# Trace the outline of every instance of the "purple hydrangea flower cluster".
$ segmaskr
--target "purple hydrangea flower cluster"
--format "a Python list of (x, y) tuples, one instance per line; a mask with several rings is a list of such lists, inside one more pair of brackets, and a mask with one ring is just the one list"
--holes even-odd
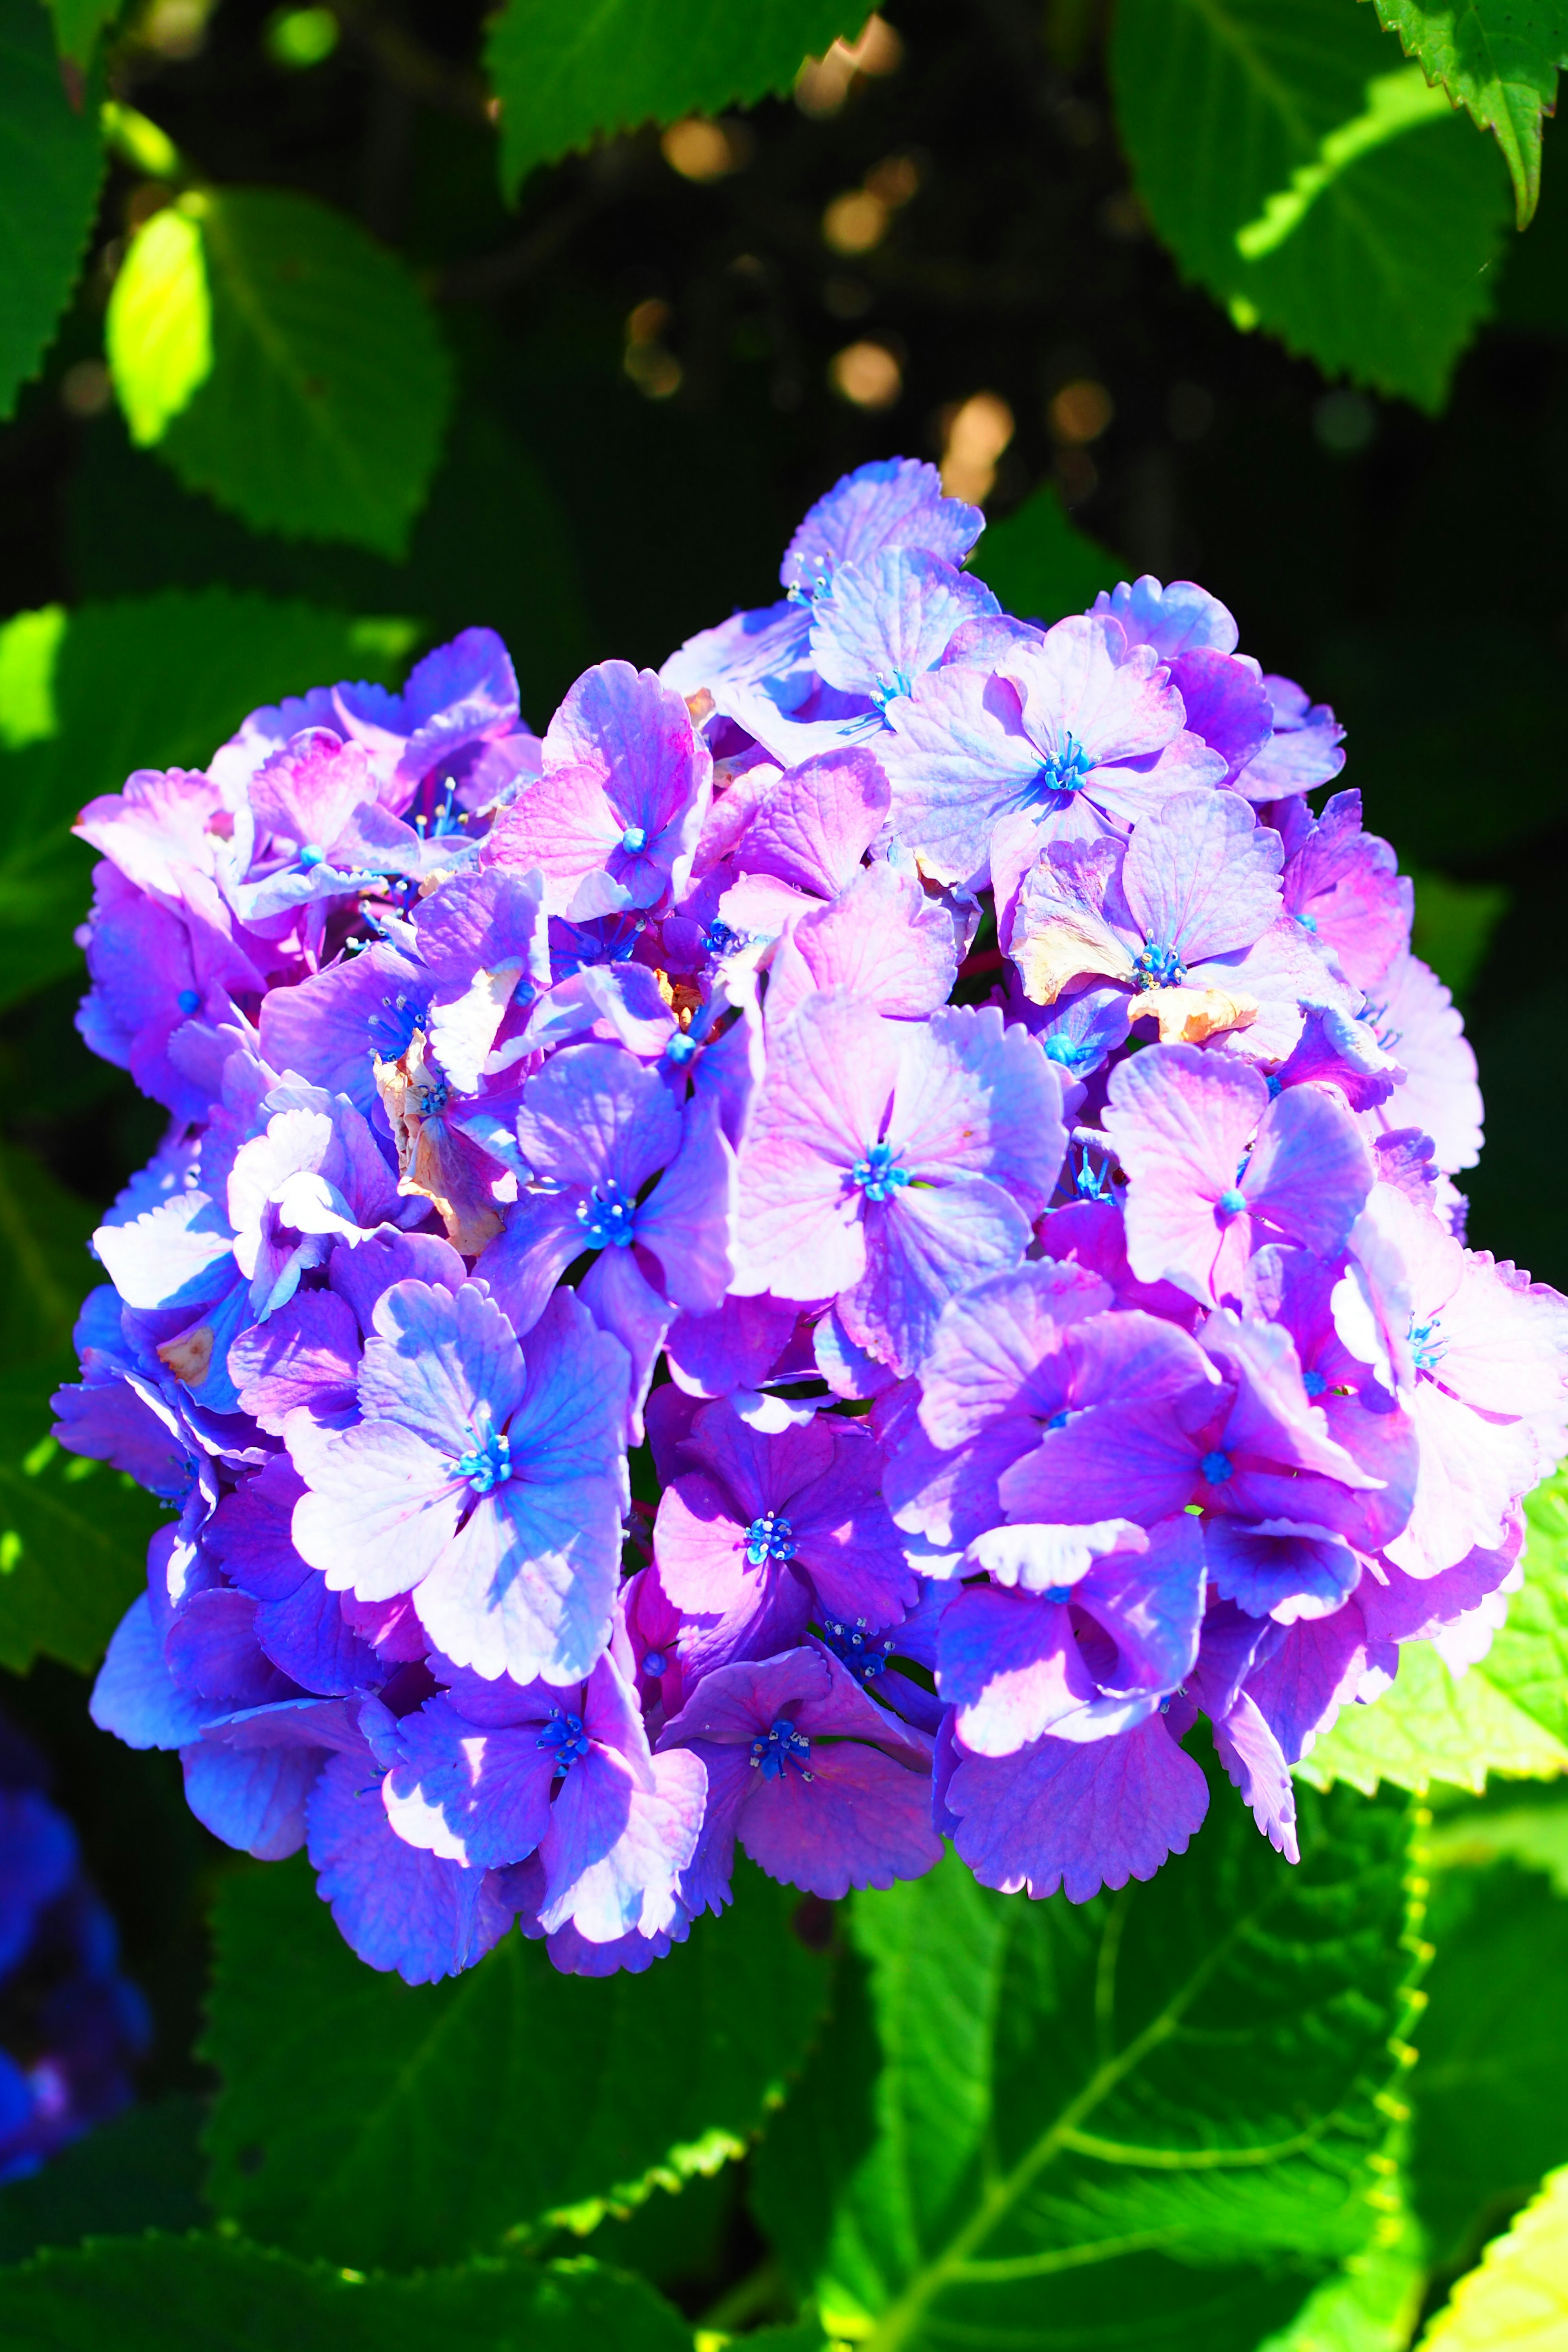
[(148, 2047), (151, 2023), (141, 1993), (120, 1971), (118, 1937), (113, 1920), (83, 1874), (74, 1830), (47, 1794), (47, 1771), (29, 1742), (0, 1718), (0, 2184), (27, 2176), (60, 2148), (132, 2102), (131, 2067)]
[(784, 560), (784, 600), (695, 637), (656, 676), (610, 660), (577, 680), (541, 741), (524, 728), (505, 650), (476, 629), (421, 662), (401, 696), (348, 684), (252, 716), (201, 773), (137, 774), (79, 820), (100, 853), (82, 1031), (170, 1110), (169, 1137), (95, 1237), (109, 1278), (81, 1318), (82, 1383), (58, 1399), (64, 1443), (134, 1473), (173, 1513), (96, 1686), (95, 1717), (132, 1743), (178, 1748), (193, 1810), (225, 1840), (263, 1857), (305, 1846), (342, 1932), (366, 1960), (418, 1981), (470, 1965), (516, 1921), (570, 1971), (643, 1968), (728, 1899), (736, 1843), (773, 1876), (828, 1899), (928, 1871), (948, 1839), (984, 1884), (1078, 1900), (1152, 1873), (1202, 1822), (1207, 1782), (1183, 1741), (1199, 1714), (1265, 1833), (1295, 1855), (1290, 1768), (1342, 1706), (1386, 1689), (1411, 1637), (1477, 1657), (1519, 1579), (1522, 1497), (1563, 1450), (1565, 1302), (1465, 1243), (1456, 1174), (1477, 1159), (1482, 1108), (1458, 1013), (1410, 946), (1411, 889), (1345, 790), (1334, 715), (1240, 653), (1231, 614), (1198, 586), (1140, 579), (1048, 629), (1008, 616), (963, 563), (983, 522), (918, 462), (862, 467), (811, 509)]

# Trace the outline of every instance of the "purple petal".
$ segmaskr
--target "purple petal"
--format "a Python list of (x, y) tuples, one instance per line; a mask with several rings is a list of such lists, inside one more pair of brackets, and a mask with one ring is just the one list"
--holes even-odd
[(412, 1985), (459, 1973), (482, 1957), (508, 1929), (516, 1910), (499, 1874), (471, 1870), (412, 1848), (394, 1834), (384, 1809), (374, 1767), (369, 1760), (344, 1755), (331, 1759), (311, 1792), (307, 1810), (310, 1857), (319, 1874), (318, 1892), (331, 1906), (337, 1927), (360, 1958), (375, 1969), (396, 1971)]
[(588, 1942), (609, 1943), (630, 1932), (654, 1936), (670, 1927), (677, 1916), (676, 1882), (696, 1851), (707, 1790), (707, 1771), (700, 1757), (684, 1748), (652, 1759), (652, 1788), (640, 1787), (622, 1759), (597, 1748), (569, 1769), (540, 1851), (547, 1874), (546, 1897), (539, 1916), (548, 1933), (571, 1922)]
[(1213, 1725), (1215, 1750), (1227, 1774), (1253, 1812), (1258, 1827), (1280, 1853), (1293, 1864), (1300, 1860), (1293, 1782), (1280, 1747), (1253, 1701), (1243, 1693), (1228, 1714)]
[(942, 1619), (937, 1678), (941, 1696), (956, 1709), (955, 1732), (972, 1754), (1010, 1756), (1097, 1696), (1097, 1685), (1081, 1657), (1068, 1609), (1045, 1599), (978, 1584), (957, 1594)]
[(1203, 1774), (1156, 1717), (1131, 1730), (1085, 1746), (1047, 1736), (1016, 1756), (995, 1759), (962, 1757), (948, 1788), (947, 1802), (957, 1818), (956, 1847), (981, 1884), (1014, 1893), (1024, 1885), (1036, 1899), (1063, 1890), (1070, 1902), (1086, 1902), (1101, 1890), (1151, 1878), (1172, 1853), (1183, 1853), (1206, 1814), (1209, 1792)]
[(306, 1802), (328, 1757), (322, 1748), (276, 1746), (247, 1749), (205, 1744), (182, 1750), (185, 1798), (197, 1820), (228, 1845), (268, 1861), (282, 1859), (305, 1844)]
[(959, 563), (978, 538), (984, 520), (978, 509), (942, 495), (937, 468), (915, 460), (892, 458), (867, 463), (846, 477), (811, 508), (792, 538), (781, 569), (781, 583), (788, 590), (815, 591), (830, 582), (839, 564), (865, 562), (884, 548), (909, 547)]
[(521, 1861), (538, 1845), (550, 1825), (556, 1753), (541, 1742), (540, 1728), (549, 1711), (542, 1700), (536, 1702), (539, 1720), (479, 1732), (448, 1696), (437, 1696), (398, 1725), (399, 1760), (388, 1775), (383, 1791), (387, 1818), (399, 1838), (411, 1845), (482, 1870)]
[(1268, 927), (1279, 913), (1281, 848), (1278, 835), (1257, 824), (1246, 803), (1231, 793), (1179, 793), (1167, 796), (1157, 814), (1134, 829), (1121, 875), (1128, 904), (1147, 941), (1172, 948), (1185, 963), (1249, 947)]
[(1362, 1563), (1345, 1540), (1321, 1530), (1268, 1521), (1251, 1528), (1216, 1516), (1205, 1525), (1209, 1569), (1216, 1591), (1252, 1615), (1270, 1615), (1282, 1624), (1329, 1616), (1342, 1606), (1359, 1580)]
[(809, 761), (780, 778), (757, 808), (738, 844), (738, 862), (744, 872), (772, 875), (801, 890), (830, 900), (847, 887), (885, 822), (892, 797), (887, 777), (871, 751), (849, 747)]
[(1177, 581), (1163, 585), (1153, 575), (1144, 574), (1132, 583), (1120, 583), (1113, 590), (1099, 592), (1093, 608), (1095, 614), (1113, 616), (1121, 625), (1130, 645), (1150, 645), (1163, 660), (1196, 649), (1212, 649), (1225, 655), (1233, 652), (1239, 635), (1233, 617), (1220, 601), (1191, 581)]
[(1272, 702), (1255, 665), (1244, 657), (1208, 648), (1195, 648), (1177, 654), (1169, 666), (1171, 681), (1182, 695), (1187, 728), (1225, 758), (1227, 781), (1235, 778), (1269, 741), (1274, 724)]
[(301, 1407), (321, 1421), (351, 1413), (355, 1402), (361, 1338), (352, 1307), (331, 1291), (301, 1292), (266, 1323), (245, 1330), (229, 1349), (229, 1369), (243, 1408), (271, 1435), (280, 1435), (287, 1413)]
[(907, 1769), (880, 1750), (848, 1741), (831, 1747), (812, 1746), (809, 1783), (790, 1769), (772, 1782), (757, 1776), (739, 1818), (739, 1840), (752, 1859), (773, 1879), (831, 1901), (856, 1888), (882, 1887), (924, 1875), (942, 1859), (942, 1843), (931, 1828), (930, 1774)]

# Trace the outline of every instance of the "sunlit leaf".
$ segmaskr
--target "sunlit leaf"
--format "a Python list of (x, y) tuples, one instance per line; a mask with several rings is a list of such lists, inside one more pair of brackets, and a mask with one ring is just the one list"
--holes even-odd
[(206, 2050), (223, 2078), (210, 2134), (214, 2205), (267, 2240), (345, 2262), (396, 2267), (447, 2261), (557, 2223), (586, 2231), (604, 2213), (742, 2153), (804, 2058), (826, 1999), (829, 1963), (791, 1932), (797, 1895), (744, 1867), (732, 1912), (695, 1925), (689, 1941), (644, 1974), (590, 1979), (557, 1975), (541, 1947), (516, 1934), (458, 1979), (414, 1988), (366, 1968), (344, 1945), (301, 1863), (231, 1879), (218, 1899), (216, 1971)]
[(1487, 2246), (1480, 2266), (1458, 2281), (1451, 2298), (1421, 2339), (1422, 2352), (1557, 2352), (1568, 2339), (1568, 2167), (1551, 2176), (1537, 2197), (1505, 2234)]
[(689, 2352), (691, 2333), (676, 2312), (640, 2282), (584, 2263), (533, 2267), (489, 2261), (411, 2279), (368, 2277), (321, 2263), (308, 2264), (236, 2238), (195, 2235), (98, 2240), (75, 2252), (46, 2252), (19, 2268), (0, 2270), (0, 2336), (10, 2352)]
[(1496, 155), (1381, 31), (1373, 12), (1338, 0), (1122, 0), (1115, 14), (1111, 58), (1120, 129), (1149, 214), (1183, 269), (1229, 307), (1237, 324), (1265, 327), (1320, 365), (1436, 410), (1443, 402), (1455, 362), (1490, 304), (1487, 273), (1501, 244), (1508, 196)]
[(1322, 1789), (1340, 1780), (1370, 1793), (1382, 1780), (1415, 1791), (1440, 1781), (1479, 1793), (1489, 1774), (1552, 1779), (1568, 1769), (1568, 1473), (1561, 1472), (1528, 1499), (1524, 1586), (1510, 1598), (1508, 1618), (1483, 1661), (1455, 1676), (1425, 1642), (1404, 1644), (1394, 1686), (1369, 1706), (1350, 1706), (1297, 1768), (1298, 1776)]
[(73, 110), (65, 89), (48, 17), (37, 0), (0, 0), (0, 420), (12, 415), (18, 388), (37, 371), (79, 269), (95, 215), (104, 152), (94, 107), (85, 102)]
[(532, 167), (584, 146), (596, 134), (629, 131), (648, 119), (664, 125), (693, 112), (710, 115), (789, 89), (805, 58), (821, 56), (837, 37), (858, 34), (871, 11), (865, 0), (751, 0), (741, 7), (726, 0), (509, 0), (488, 36), (487, 66), (501, 108), (502, 177), (510, 194)]
[(1568, 62), (1568, 11), (1560, 0), (1447, 0), (1447, 5), (1422, 5), (1422, 0), (1375, 0), (1378, 16), (1432, 81), (1440, 83), (1453, 100), (1462, 103), (1481, 128), (1494, 131), (1514, 184), (1519, 226), (1523, 228), (1534, 214), (1540, 190), (1542, 118), (1555, 110), (1558, 69)]
[[(1385, 2208), (1384, 2147), (1402, 2116), (1409, 1984), (1424, 1956), (1405, 1890), (1405, 1813), (1342, 1795), (1310, 1810), (1300, 1870), (1283, 1865), (1239, 1807), (1217, 1798), (1201, 1836), (1152, 1881), (1080, 1907), (987, 1893), (952, 1858), (926, 1880), (854, 1900), (852, 1938), (864, 1960), (871, 2032), (837, 2023), (754, 2159), (754, 2204), (800, 2289), (817, 2294), (826, 2329), (881, 2352), (929, 2352), (961, 2343), (1100, 2352), (1116, 2345), (1247, 2352), (1299, 2305), (1310, 2277), (1372, 2242)], [(868, 2037), (880, 2066), (857, 2056)]]
[(451, 370), (429, 307), (399, 262), (346, 217), (304, 196), (272, 189), (227, 189), (184, 195), (175, 209), (154, 214), (132, 244), (109, 319), (109, 352), (114, 381), (135, 437), (157, 448), (187, 487), (205, 491), (255, 528), (306, 539), (347, 539), (395, 558), (403, 552), (439, 457), (451, 396)]

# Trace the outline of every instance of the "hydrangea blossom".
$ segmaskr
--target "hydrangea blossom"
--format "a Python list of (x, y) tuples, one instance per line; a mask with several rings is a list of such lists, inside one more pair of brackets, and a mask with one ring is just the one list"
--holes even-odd
[(1343, 1706), (1374, 1702), (1411, 1639), (1435, 1640), (1458, 1670), (1482, 1654), (1521, 1576), (1521, 1499), (1564, 1447), (1565, 1302), (1465, 1244), (1459, 1172), (1480, 1145), (1475, 1066), (1446, 989), (1410, 952), (1411, 888), (1362, 816), (1333, 713), (1240, 650), (1235, 618), (1194, 583), (1126, 582), (1051, 629), (1009, 616), (964, 565), (983, 522), (914, 460), (862, 467), (814, 506), (784, 557), (781, 600), (697, 635), (655, 676), (610, 660), (585, 673), (536, 738), (499, 641), (479, 629), (426, 656), (400, 694), (345, 682), (252, 716), (201, 772), (139, 772), (79, 820), (98, 853), (82, 1033), (170, 1111), (169, 1136), (95, 1236), (105, 1275), (78, 1328), (83, 1379), (58, 1398), (61, 1442), (140, 1477), (171, 1511), (96, 1685), (95, 1717), (131, 1743), (178, 1750), (192, 1809), (228, 1843), (266, 1859), (305, 1848), (343, 1935), (368, 1962), (418, 1982), (471, 1966), (516, 1926), (567, 1972), (646, 1969), (729, 1899), (736, 1846), (777, 1878), (828, 1900), (932, 1868), (947, 1838), (984, 1884), (1079, 1900), (1156, 1871), (1205, 1819), (1205, 1740), (1280, 1854), (1296, 1854), (1290, 1769)]

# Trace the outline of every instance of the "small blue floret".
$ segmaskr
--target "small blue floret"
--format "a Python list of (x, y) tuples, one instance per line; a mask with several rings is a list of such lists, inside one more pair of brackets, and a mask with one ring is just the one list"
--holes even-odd
[(1080, 788), (1085, 778), (1096, 765), (1093, 755), (1069, 733), (1065, 735), (1059, 751), (1044, 761), (1034, 780), (1034, 795), (1039, 797), (1049, 792), (1074, 792)]
[(897, 1189), (906, 1186), (910, 1181), (908, 1171), (897, 1164), (897, 1154), (894, 1148), (885, 1143), (879, 1143), (869, 1148), (865, 1157), (855, 1163), (850, 1172), (851, 1181), (863, 1192), (867, 1200), (879, 1202), (888, 1200)]
[(1224, 1485), (1234, 1475), (1234, 1464), (1231, 1457), (1222, 1450), (1215, 1449), (1205, 1454), (1200, 1465), (1201, 1474), (1205, 1482), (1213, 1486)]
[(589, 1752), (591, 1742), (580, 1716), (553, 1709), (536, 1742), (538, 1748), (555, 1751), (555, 1772), (559, 1777)]
[(454, 1466), (456, 1475), (467, 1479), (478, 1494), (483, 1496), (511, 1478), (513, 1467), (510, 1457), (509, 1438), (505, 1433), (492, 1430), (471, 1451), (459, 1458)]
[(630, 855), (640, 855), (646, 850), (647, 843), (647, 833), (644, 826), (633, 825), (626, 828), (623, 834), (621, 845), (624, 851)]
[(629, 1245), (635, 1237), (636, 1205), (614, 1179), (605, 1179), (577, 1204), (575, 1213), (586, 1245), (595, 1249)]
[(310, 843), (302, 845), (299, 853), (299, 864), (308, 871), (324, 863), (326, 854), (323, 848), (318, 845)]
[(1325, 1375), (1314, 1370), (1308, 1370), (1302, 1374), (1303, 1386), (1309, 1398), (1316, 1398), (1326, 1391), (1328, 1384)]
[(1233, 1187), (1226, 1190), (1219, 1197), (1217, 1206), (1221, 1213), (1228, 1218), (1240, 1214), (1247, 1209), (1247, 1203), (1245, 1195), (1237, 1189)]
[(187, 1017), (195, 1014), (200, 1008), (202, 1000), (199, 993), (191, 988), (179, 991), (176, 1000), (177, 1009)]
[(813, 1776), (805, 1767), (811, 1746), (809, 1738), (796, 1730), (792, 1719), (781, 1717), (775, 1720), (767, 1734), (757, 1736), (751, 1743), (751, 1762), (752, 1769), (759, 1769), (766, 1780), (784, 1778), (787, 1764), (794, 1763), (804, 1780), (810, 1780)]
[(770, 1561), (786, 1561), (794, 1557), (796, 1548), (790, 1521), (787, 1517), (770, 1511), (753, 1519), (746, 1530), (743, 1541), (746, 1559), (752, 1567), (761, 1567)]

